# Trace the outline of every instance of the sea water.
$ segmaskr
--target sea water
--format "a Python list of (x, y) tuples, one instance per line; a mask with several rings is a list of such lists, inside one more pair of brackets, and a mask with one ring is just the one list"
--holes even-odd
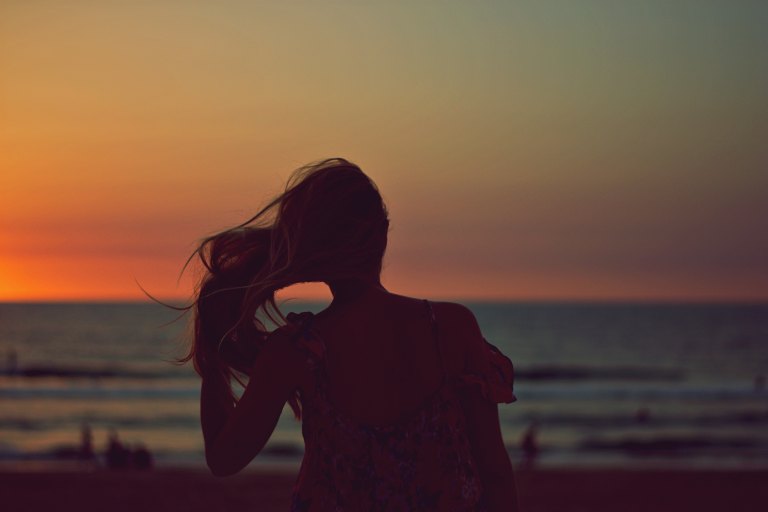
[[(768, 304), (468, 303), (487, 338), (515, 362), (517, 403), (499, 406), (503, 436), (513, 462), (522, 462), (521, 440), (526, 430), (533, 430), (538, 452), (531, 462), (542, 466), (683, 467), (768, 467)], [(9, 465), (60, 461), (76, 457), (83, 429), (90, 430), (95, 451), (101, 455), (111, 434), (130, 447), (146, 446), (158, 465), (205, 465), (199, 420), (199, 379), (190, 367), (172, 363), (187, 350), (188, 325), (183, 319), (174, 323), (175, 312), (152, 303), (104, 303), (0, 304), (0, 462)], [(300, 427), (287, 406), (271, 439), (254, 463), (295, 466), (303, 454)], [(318, 310), (322, 305), (293, 303), (285, 311)]]

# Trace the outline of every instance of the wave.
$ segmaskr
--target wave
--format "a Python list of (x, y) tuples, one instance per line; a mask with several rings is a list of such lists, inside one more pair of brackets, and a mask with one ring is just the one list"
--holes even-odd
[[(553, 383), (522, 383), (516, 387), (516, 394), (521, 403), (568, 401), (588, 401), (595, 402), (628, 400), (646, 402), (675, 401), (744, 402), (768, 399), (768, 390), (756, 390), (747, 384), (693, 384), (663, 385), (648, 383), (640, 383), (620, 385), (613, 384), (575, 383), (560, 385)], [(173, 379), (158, 379), (127, 381), (72, 381), (62, 385), (41, 380), (29, 381), (28, 385), (13, 383), (7, 386), (0, 380), (0, 399), (18, 400), (31, 399), (87, 399), (91, 400), (134, 399), (199, 399), (199, 381), (194, 377), (177, 377)]]
[[(539, 414), (534, 417), (517, 416), (503, 423), (508, 426), (529, 424), (535, 420), (542, 428), (574, 428), (587, 427), (591, 429), (627, 429), (641, 426), (653, 429), (672, 427), (706, 428), (734, 426), (759, 427), (768, 426), (768, 411), (745, 411), (740, 413), (719, 415), (661, 416), (651, 415), (641, 418), (630, 415), (543, 415)], [(93, 427), (129, 429), (155, 428), (172, 429), (199, 429), (199, 419), (197, 414), (148, 417), (108, 416), (76, 416), (60, 418), (36, 419), (21, 417), (12, 417), (0, 418), (0, 430), (39, 431), (79, 428), (82, 424), (86, 423)]]
[(749, 401), (757, 399), (762, 400), (768, 398), (768, 390), (755, 390), (752, 386), (736, 383), (731, 385), (723, 384), (672, 385), (666, 386), (637, 384), (632, 386), (598, 385), (578, 383), (566, 386), (539, 385), (522, 385), (516, 388), (516, 395), (520, 401), (556, 401), (560, 400), (571, 401), (576, 400), (599, 401), (622, 401), (626, 400), (643, 401), (707, 401), (711, 402), (724, 401)]
[(596, 380), (627, 381), (680, 381), (685, 379), (685, 372), (680, 369), (626, 366), (607, 367), (567, 365), (563, 366), (553, 365), (541, 365), (515, 369), (515, 377), (520, 380), (541, 381), (573, 381)]
[[(11, 445), (0, 443), (0, 462), (51, 461), (76, 461), (83, 460), (82, 452), (80, 446), (76, 444), (54, 444), (33, 450), (27, 450), (19, 449)], [(304, 446), (302, 441), (293, 442), (283, 441), (276, 442), (270, 441), (264, 447), (256, 460), (257, 462), (280, 461), (288, 461), (299, 462), (304, 453)], [(148, 447), (156, 460), (161, 463), (165, 461), (177, 465), (181, 462), (190, 462), (202, 466), (205, 462), (204, 451), (201, 440), (200, 447), (196, 449), (180, 449), (169, 446), (155, 447)], [(103, 463), (105, 454), (103, 449), (96, 449), (94, 462)], [(135, 447), (144, 443), (139, 443), (135, 445), (127, 445), (128, 448)]]
[[(768, 409), (748, 409), (718, 414), (693, 413), (689, 414), (657, 413), (651, 408), (640, 408), (635, 414), (599, 413), (557, 413), (516, 414), (502, 419), (503, 426), (517, 428), (534, 422), (544, 429), (575, 429), (579, 431), (619, 431), (641, 427), (650, 431), (673, 428), (683, 428), (689, 431), (699, 431), (703, 429), (734, 427), (750, 429), (765, 429), (768, 425)], [(56, 430), (78, 430), (84, 423), (93, 428), (142, 429), (199, 430), (199, 417), (197, 413), (132, 415), (89, 412), (63, 416), (36, 418), (19, 415), (0, 417), (0, 430), (27, 432), (38, 432)]]
[(199, 399), (199, 387), (158, 388), (119, 388), (97, 387), (64, 387), (60, 388), (46, 387), (28, 388), (0, 388), (0, 398), (17, 400), (38, 399), (110, 400), (171, 399)]
[(648, 438), (628, 437), (615, 440), (593, 439), (588, 439), (582, 442), (579, 447), (583, 450), (592, 451), (621, 451), (633, 455), (684, 454), (688, 452), (715, 451), (753, 450), (764, 445), (754, 439), (745, 437), (720, 437), (696, 435), (688, 436), (682, 435), (680, 436), (661, 436)]
[(198, 414), (178, 414), (172, 415), (140, 417), (101, 415), (74, 415), (66, 417), (39, 419), (34, 419), (23, 417), (10, 417), (0, 418), (0, 430), (37, 431), (79, 429), (84, 423), (93, 428), (103, 427), (108, 428), (131, 429), (151, 428), (174, 429), (190, 429), (199, 430), (200, 423)]
[(24, 367), (0, 369), (0, 377), (25, 378), (33, 379), (44, 378), (79, 379), (109, 379), (113, 378), (132, 379), (155, 379), (179, 375), (176, 373), (172, 374), (167, 372), (155, 372), (143, 370), (136, 370), (118, 366), (104, 366), (100, 367), (74, 366), (29, 365)]
[(641, 426), (652, 428), (683, 427), (691, 427), (695, 429), (732, 426), (744, 426), (749, 427), (768, 426), (768, 409), (762, 410), (743, 410), (730, 413), (716, 414), (690, 414), (686, 415), (664, 414), (655, 414), (651, 408), (639, 408), (635, 414), (562, 414), (558, 413), (529, 415), (523, 416), (519, 415), (506, 419), (504, 423), (508, 425), (519, 424), (527, 425), (534, 421), (544, 427), (573, 428), (608, 429), (634, 428)]
[[(547, 365), (533, 365), (515, 368), (515, 376), (518, 380), (533, 381), (582, 381), (601, 380), (624, 381), (685, 381), (686, 375), (683, 369), (634, 366)], [(156, 379), (191, 374), (191, 370), (185, 371), (170, 363), (166, 368), (149, 370), (145, 368), (132, 368), (116, 364), (107, 364), (98, 365), (64, 365), (34, 364), (19, 366), (6, 366), (0, 369), (0, 377), (26, 378), (30, 379), (47, 378), (74, 379)]]
[[(520, 368), (515, 368), (515, 379), (523, 381), (685, 381), (685, 372), (680, 369), (626, 366), (607, 367), (568, 365), (540, 365)], [(187, 374), (170, 365), (166, 371), (127, 368), (119, 365), (91, 366), (42, 365), (29, 365), (16, 368), (0, 368), (0, 377), (31, 379), (55, 378), (64, 379), (89, 379), (93, 380), (110, 379), (158, 379), (178, 377)]]

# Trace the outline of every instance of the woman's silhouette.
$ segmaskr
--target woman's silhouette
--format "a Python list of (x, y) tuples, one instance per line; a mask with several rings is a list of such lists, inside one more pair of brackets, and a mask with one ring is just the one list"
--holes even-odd
[[(201, 417), (208, 466), (215, 475), (232, 475), (247, 465), (266, 444), (287, 401), (301, 420), (306, 452), (291, 500), (293, 511), (446, 510), (516, 510), (516, 496), (512, 469), (500, 432), (497, 403), (513, 401), (511, 361), (483, 339), (472, 313), (461, 305), (420, 300), (390, 293), (379, 283), (389, 224), (387, 212), (376, 186), (357, 166), (343, 159), (331, 159), (299, 169), (291, 178), (284, 193), (246, 223), (203, 240), (197, 252), (206, 268), (195, 303), (195, 337), (189, 356), (202, 378)], [(273, 298), (277, 290), (300, 282), (327, 282), (334, 299), (322, 313), (291, 315), (284, 321)], [(238, 401), (229, 383), (246, 374), (249, 380)], [(286, 325), (269, 333), (267, 321)]]

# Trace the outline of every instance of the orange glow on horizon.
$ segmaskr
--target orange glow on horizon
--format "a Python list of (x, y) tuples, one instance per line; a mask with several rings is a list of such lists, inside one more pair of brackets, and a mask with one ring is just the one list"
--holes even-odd
[[(758, 293), (751, 295), (742, 293), (748, 283), (739, 288), (724, 280), (720, 289), (713, 289), (711, 285), (702, 283), (698, 288), (682, 280), (676, 283), (647, 276), (639, 277), (595, 275), (539, 275), (520, 273), (508, 276), (503, 282), (497, 274), (468, 271), (450, 278), (440, 274), (426, 274), (420, 270), (390, 268), (385, 268), (382, 282), (386, 288), (395, 293), (438, 300), (475, 301), (655, 301), (766, 302), (766, 297)], [(128, 258), (79, 258), (17, 262), (0, 259), (0, 302), (91, 301), (148, 301), (141, 288), (161, 300), (188, 303), (196, 280), (195, 271), (189, 271), (177, 282), (182, 260), (139, 261)], [(278, 300), (292, 299), (329, 301), (331, 294), (324, 283), (302, 283), (278, 292)], [(622, 284), (622, 294), (614, 292)]]

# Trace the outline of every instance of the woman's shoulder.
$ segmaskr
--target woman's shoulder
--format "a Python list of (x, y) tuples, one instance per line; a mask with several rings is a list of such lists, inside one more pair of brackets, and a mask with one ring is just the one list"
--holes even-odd
[(477, 321), (471, 310), (465, 305), (453, 302), (437, 301), (394, 294), (390, 294), (390, 301), (392, 305), (391, 311), (399, 313), (401, 317), (422, 318), (426, 315), (430, 316), (431, 321), (437, 326), (437, 336), (445, 342), (449, 342), (454, 339), (464, 339), (468, 336), (473, 337), (481, 336)]
[(452, 302), (436, 301), (428, 301), (429, 309), (432, 316), (433, 331), (440, 348), (447, 373), (454, 375), (460, 373), (466, 368), (469, 355), (473, 347), (482, 342), (482, 336), (474, 315), (470, 309), (464, 305)]
[(436, 303), (436, 309), (442, 312), (448, 338), (453, 340), (461, 354), (463, 361), (463, 369), (459, 377), (461, 382), (471, 388), (478, 388), (483, 396), (490, 401), (498, 403), (510, 403), (516, 400), (513, 390), (514, 374), (514, 368), (511, 360), (496, 347), (484, 339), (477, 321), (471, 310), (464, 305), (453, 303)]
[(436, 315), (440, 314), (444, 317), (453, 319), (457, 323), (476, 323), (472, 312), (469, 308), (462, 304), (453, 302), (437, 301), (427, 299), (389, 293), (389, 295), (392, 301), (402, 306), (412, 309), (419, 309), (423, 310), (427, 307), (436, 313)]
[(442, 313), (446, 318), (450, 318), (459, 323), (471, 323), (476, 324), (475, 316), (474, 315), (470, 308), (462, 304), (453, 302), (442, 302), (430, 301), (430, 303), (435, 310)]
[(471, 309), (462, 304), (450, 302), (430, 302), (440, 333), (452, 338), (457, 338), (463, 340), (470, 338), (478, 338), (482, 339), (479, 326), (474, 314)]

